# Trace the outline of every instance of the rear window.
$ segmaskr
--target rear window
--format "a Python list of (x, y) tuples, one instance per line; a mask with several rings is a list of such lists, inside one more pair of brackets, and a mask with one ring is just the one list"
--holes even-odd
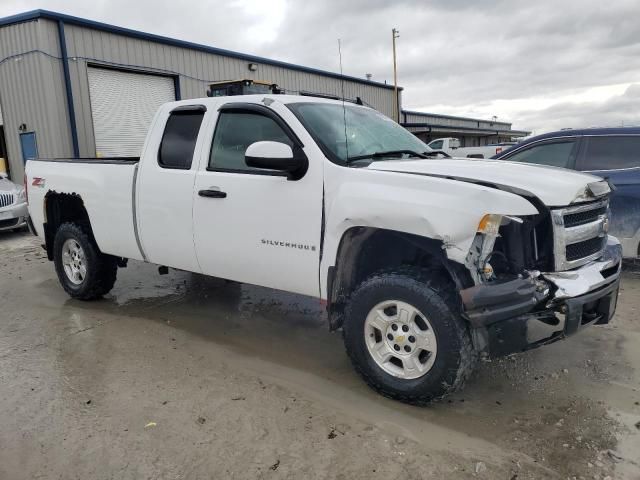
[(602, 137), (587, 137), (587, 145), (585, 154), (580, 166), (580, 170), (593, 171), (640, 167), (640, 136), (604, 136)]
[(187, 170), (191, 168), (192, 161), (199, 130), (205, 113), (201, 111), (178, 111), (170, 114), (166, 124), (158, 155), (158, 162), (161, 167), (173, 169), (182, 169)]

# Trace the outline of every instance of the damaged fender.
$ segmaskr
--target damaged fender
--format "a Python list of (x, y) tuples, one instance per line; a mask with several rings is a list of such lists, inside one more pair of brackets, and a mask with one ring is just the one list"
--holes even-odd
[[(327, 299), (327, 270), (335, 264), (340, 242), (345, 232), (354, 227), (371, 227), (401, 232), (441, 241), (448, 259), (463, 264), (476, 234), (479, 221), (487, 213), (506, 215), (534, 215), (539, 211), (526, 199), (518, 195), (486, 186), (448, 179), (379, 171), (362, 168), (350, 168), (328, 165), (325, 171), (326, 182), (325, 205), (324, 245), (320, 271), (321, 297)], [(333, 175), (340, 176), (342, 181), (331, 181)]]

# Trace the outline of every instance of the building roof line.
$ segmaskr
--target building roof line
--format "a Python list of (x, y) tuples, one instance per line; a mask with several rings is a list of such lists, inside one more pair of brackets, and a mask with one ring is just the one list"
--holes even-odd
[(469, 117), (457, 116), (442, 114), (437, 114), (433, 113), (416, 111), (406, 110), (402, 110), (403, 113), (411, 115), (426, 116), (438, 118), (443, 118), (461, 120), (475, 121), (486, 122), (490, 122), (495, 124), (508, 125), (512, 125), (512, 122), (493, 121), (489, 119), (482, 119)]
[[(69, 24), (94, 29), (138, 39), (160, 43), (181, 48), (185, 48), (237, 59), (314, 74), (327, 77), (388, 89), (394, 89), (393, 85), (328, 71), (277, 60), (270, 59), (254, 55), (241, 53), (233, 51), (149, 33), (65, 14), (42, 9), (38, 9), (6, 17), (0, 19), (0, 27), (36, 20), (41, 18), (50, 20), (59, 21)], [(404, 88), (398, 87), (399, 91)]]
[(504, 136), (506, 135), (515, 136), (528, 135), (532, 132), (520, 130), (513, 130), (509, 129), (505, 130), (501, 130), (489, 128), (442, 125), (430, 123), (418, 123), (402, 122), (401, 125), (406, 128), (424, 128), (429, 130), (427, 131), (438, 130), (444, 130), (466, 132), (466, 131), (473, 132), (489, 132), (493, 134)]

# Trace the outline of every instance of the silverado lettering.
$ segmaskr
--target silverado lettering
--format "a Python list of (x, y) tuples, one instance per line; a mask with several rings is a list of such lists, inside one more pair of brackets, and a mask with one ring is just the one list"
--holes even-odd
[(296, 243), (297, 242), (286, 242), (275, 240), (268, 240), (262, 239), (261, 242), (262, 244), (266, 244), (274, 246), (279, 246), (287, 248), (301, 249), (307, 250), (316, 251), (316, 247), (312, 245)]

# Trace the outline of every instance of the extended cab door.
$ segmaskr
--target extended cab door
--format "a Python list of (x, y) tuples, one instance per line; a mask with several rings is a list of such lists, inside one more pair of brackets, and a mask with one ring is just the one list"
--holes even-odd
[[(198, 259), (204, 274), (315, 296), (319, 295), (319, 261), (321, 236), (323, 184), (322, 161), (318, 158), (309, 158), (308, 169), (302, 178), (290, 181), (282, 173), (248, 167), (245, 161), (245, 150), (253, 143), (259, 141), (272, 141), (300, 146), (305, 152), (309, 151), (287, 122), (298, 123), (292, 113), (282, 104), (276, 103), (271, 108), (261, 104), (241, 103), (228, 103), (221, 107), (217, 116), (215, 130), (202, 154), (201, 164), (196, 176), (194, 192), (194, 240)], [(221, 192), (213, 197), (209, 192)], [(213, 124), (207, 130), (214, 131)]]
[[(193, 205), (193, 188), (197, 163), (194, 158), (202, 144), (200, 132), (206, 110), (203, 105), (185, 105), (174, 108), (170, 111), (160, 110), (151, 129), (150, 137), (145, 145), (136, 187), (136, 210), (139, 239), (146, 260), (158, 264), (195, 272), (201, 271), (195, 253), (193, 241), (192, 209)], [(162, 108), (171, 109), (171, 105)]]

